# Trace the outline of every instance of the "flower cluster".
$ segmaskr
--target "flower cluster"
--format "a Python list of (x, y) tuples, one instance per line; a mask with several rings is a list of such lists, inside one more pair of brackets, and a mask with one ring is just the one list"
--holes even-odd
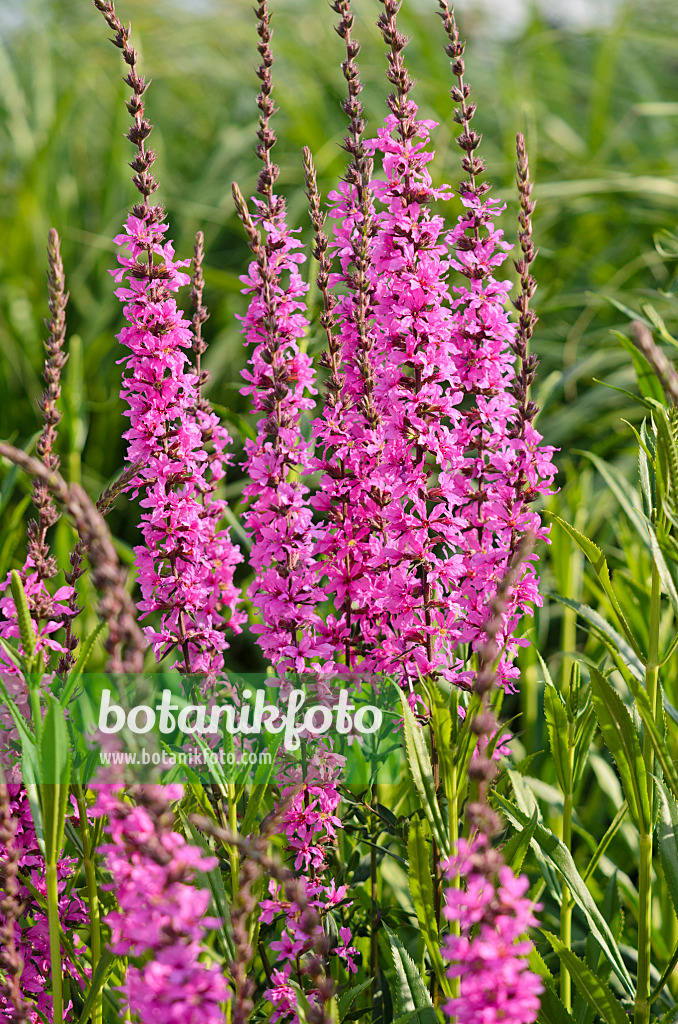
[(539, 924), (533, 914), (541, 908), (525, 896), (530, 882), (526, 876), (516, 877), (481, 832), (471, 842), (460, 839), (457, 853), (449, 859), (446, 870), (448, 877), (465, 881), (463, 888), (454, 885), (445, 892), (444, 916), (449, 920), (459, 922), (459, 935), (447, 935), (442, 955), (449, 961), (448, 976), (460, 978), (460, 995), (446, 1003), (445, 1012), (459, 1024), (533, 1024), (538, 1015), (543, 984), (540, 978), (529, 970), (527, 958), (533, 947), (531, 941), (523, 938), (528, 928)]
[(326, 594), (332, 599), (338, 615), (327, 617), (326, 631), (337, 647), (343, 649), (345, 665), (369, 671), (371, 650), (378, 641), (382, 608), (374, 596), (384, 587), (380, 577), (381, 548), (383, 544), (382, 496), (373, 472), (382, 448), (380, 416), (374, 401), (374, 283), (373, 266), (374, 200), (371, 186), (372, 162), (363, 137), (365, 124), (359, 95), (362, 89), (356, 62), (359, 46), (352, 37), (353, 17), (348, 0), (336, 0), (332, 7), (340, 16), (337, 32), (344, 40), (347, 55), (341, 66), (347, 85), (347, 96), (341, 105), (350, 120), (343, 146), (350, 157), (344, 179), (328, 196), (328, 212), (334, 223), (331, 240), (325, 240), (320, 220), (313, 212), (313, 190), (309, 191), (318, 248), (328, 251), (325, 306), (332, 306), (326, 361), (330, 371), (325, 402), (312, 426), (316, 449), (315, 468), (321, 471), (320, 485), (311, 502), (323, 519), (323, 533), (318, 549), (322, 555)]
[[(322, 918), (338, 906), (350, 906), (352, 901), (348, 900), (346, 886), (336, 887), (334, 881), (328, 886), (321, 882), (302, 879), (298, 882), (296, 894), (283, 893), (280, 883), (272, 879), (269, 884), (269, 897), (261, 902), (261, 923), (270, 924), (281, 914), (284, 924), (280, 940), (271, 942), (269, 948), (275, 952), (278, 965), (271, 973), (272, 983), (264, 993), (273, 1005), (274, 1011), (271, 1019), (274, 1023), (284, 1018), (293, 1024), (299, 1021), (297, 996), (290, 980), (295, 974), (295, 980), (312, 971), (315, 947), (324, 941)], [(349, 945), (352, 933), (349, 928), (339, 927), (341, 944), (328, 951), (343, 959), (349, 972), (356, 973), (358, 969), (354, 962), (358, 950)], [(322, 995), (311, 988), (306, 993), (311, 1005), (317, 1007)]]
[(246, 440), (244, 466), (251, 481), (242, 492), (250, 501), (244, 518), (252, 543), (250, 559), (255, 575), (249, 593), (262, 618), (262, 624), (252, 627), (263, 651), (277, 669), (299, 671), (319, 658), (318, 672), (331, 667), (332, 647), (317, 635), (322, 623), (316, 608), (324, 596), (318, 585), (315, 546), (320, 531), (313, 525), (307, 485), (302, 481), (310, 467), (309, 445), (301, 430), (301, 416), (314, 407), (315, 373), (310, 357), (298, 347), (308, 328), (303, 299), (308, 287), (301, 278), (299, 267), (306, 257), (297, 251), (302, 245), (287, 226), (284, 200), (273, 192), (279, 170), (270, 157), (277, 138), (269, 125), (273, 114), (270, 37), (270, 18), (266, 0), (262, 0), (256, 10), (258, 21), (261, 89), (257, 101), (260, 111), (257, 154), (262, 162), (252, 216), (237, 186), (233, 190), (237, 212), (243, 223), (254, 258), (242, 279), (245, 293), (250, 296), (247, 311), (241, 318), (246, 344), (252, 347), (241, 393), (251, 396), (252, 412), (258, 415), (255, 440)]
[[(48, 916), (44, 907), (47, 897), (44, 857), (40, 851), (26, 790), (22, 785), (9, 783), (7, 787), (11, 817), (15, 823), (10, 847), (0, 840), (0, 861), (16, 863), (18, 888), (15, 896), (22, 909), (21, 918), (13, 921), (15, 947), (22, 962), (20, 985), (27, 1006), (26, 1015), (31, 1024), (36, 1024), (45, 1018), (51, 1019), (52, 1005), (50, 978), (51, 971)], [(76, 930), (88, 922), (87, 911), (79, 895), (73, 890), (72, 877), (77, 860), (64, 856), (57, 865), (59, 919), (65, 934), (69, 936), (74, 950), (73, 958), (62, 950), (62, 969), (65, 978), (70, 978), (81, 991), (85, 989), (90, 972), (79, 954), (86, 949)], [(3, 992), (0, 996), (0, 1019), (10, 1021), (14, 1019), (14, 1009)], [(4, 923), (4, 916), (0, 910), (0, 923)]]
[[(323, 596), (317, 585), (314, 548), (319, 529), (312, 524), (312, 511), (308, 502), (309, 488), (300, 480), (309, 470), (310, 459), (308, 445), (300, 430), (301, 414), (314, 406), (314, 370), (309, 356), (299, 350), (298, 339), (304, 336), (307, 326), (302, 299), (307, 289), (297, 267), (306, 258), (296, 251), (301, 244), (286, 227), (284, 205), (273, 195), (268, 202), (254, 199), (257, 212), (251, 218), (243, 205), (239, 204), (255, 257), (242, 280), (250, 300), (242, 320), (246, 343), (252, 346), (248, 368), (242, 372), (247, 384), (240, 391), (251, 396), (252, 411), (259, 414), (256, 440), (246, 440), (244, 466), (250, 479), (242, 494), (250, 500), (244, 521), (252, 541), (250, 561), (256, 575), (248, 593), (264, 621), (252, 628), (264, 653), (279, 670), (301, 671), (315, 658), (327, 663), (333, 649), (316, 636), (320, 620), (316, 609)], [(257, 226), (266, 231), (264, 240)]]
[[(374, 183), (374, 190), (385, 210), (379, 214), (374, 256), (378, 382), (374, 395), (382, 416), (384, 443), (378, 466), (381, 493), (390, 497), (382, 512), (388, 530), (383, 552), (389, 566), (388, 587), (374, 598), (384, 604), (384, 636), (379, 667), (385, 671), (399, 670), (407, 679), (436, 670), (467, 689), (470, 681), (456, 653), (461, 644), (480, 645), (488, 604), (515, 551), (516, 538), (530, 530), (544, 537), (538, 515), (527, 510), (518, 489), (528, 479), (531, 497), (546, 490), (555, 470), (550, 461), (551, 449), (539, 448), (540, 437), (529, 423), (526, 437), (510, 436), (518, 409), (510, 385), (514, 374), (513, 327), (506, 308), (509, 284), (492, 276), (510, 248), (493, 222), (500, 209), (497, 203), (465, 192), (461, 201), (469, 211), (449, 233), (430, 204), (451, 197), (448, 187), (433, 188), (426, 165), (434, 154), (426, 148), (433, 123), (414, 119), (416, 108), (410, 100), (406, 125), (392, 113), (370, 147), (381, 155), (386, 181)], [(503, 650), (499, 673), (507, 686), (512, 678), (511, 656), (519, 642), (512, 636), (521, 613), (539, 600), (534, 572), (526, 571), (513, 589), (500, 643)], [(470, 285), (449, 290), (448, 277), (452, 269), (468, 276)]]
[[(226, 504), (214, 498), (214, 485), (224, 475), (227, 458), (223, 451), (231, 439), (214, 414), (198, 409), (197, 374), (192, 371), (187, 351), (193, 343), (189, 320), (184, 319), (171, 294), (190, 280), (179, 268), (189, 261), (174, 261), (173, 245), (163, 241), (168, 226), (129, 216), (124, 233), (114, 239), (121, 249), (116, 280), (126, 284), (115, 292), (123, 302), (127, 325), (117, 337), (129, 350), (122, 393), (129, 405), (128, 460), (141, 465), (133, 484), (137, 493), (143, 487), (142, 544), (135, 549), (143, 612), (162, 611), (161, 628), (146, 627), (145, 632), (158, 658), (177, 648), (186, 671), (216, 673), (223, 664), (226, 625), (238, 631), (242, 620), (236, 609), (238, 594), (233, 584), (234, 567), (242, 558), (226, 531), (220, 528)], [(216, 454), (211, 459), (204, 447), (204, 434), (209, 429)]]
[(145, 785), (135, 787), (133, 803), (122, 801), (118, 787), (107, 783), (97, 786), (99, 795), (92, 814), (108, 817), (105, 829), (111, 841), (99, 848), (112, 879), (108, 887), (114, 891), (118, 908), (105, 918), (112, 931), (111, 949), (114, 953), (133, 958), (136, 964), (129, 967), (122, 993), (129, 1012), (148, 1024), (167, 1024), (171, 1022), (193, 1024), (222, 1024), (224, 1017), (221, 1007), (227, 997), (226, 984), (219, 966), (202, 962), (204, 932), (219, 925), (217, 921), (205, 916), (210, 900), (209, 891), (192, 885), (196, 870), (209, 871), (218, 864), (216, 858), (206, 857), (198, 847), (188, 844), (182, 835), (174, 831), (170, 804), (183, 796), (181, 785)]

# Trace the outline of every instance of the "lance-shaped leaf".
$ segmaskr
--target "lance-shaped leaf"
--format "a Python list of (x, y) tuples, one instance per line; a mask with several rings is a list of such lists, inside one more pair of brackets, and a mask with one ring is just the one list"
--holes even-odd
[(440, 950), (440, 941), (434, 908), (433, 881), (431, 867), (431, 851), (425, 840), (423, 821), (418, 817), (414, 817), (410, 822), (408, 837), (408, 876), (410, 892), (420, 928), (433, 969), (442, 989), (447, 995), (451, 995), (449, 984)]
[(613, 589), (609, 571), (606, 560), (601, 550), (588, 538), (558, 516), (551, 512), (547, 512), (572, 538), (579, 546), (593, 567), (607, 597), (610, 602), (621, 627), (637, 657), (642, 658), (641, 650), (625, 617)]
[(576, 611), (579, 616), (590, 624), (602, 636), (606, 643), (619, 653), (623, 657), (629, 668), (640, 681), (644, 681), (644, 668), (642, 662), (622, 635), (610, 625), (607, 621), (598, 611), (583, 603), (555, 593), (548, 593), (550, 598)]
[[(653, 747), (655, 754), (664, 774), (664, 779), (674, 796), (678, 799), (678, 774), (666, 741), (655, 720), (655, 713), (645, 689), (641, 686), (637, 682), (631, 675), (627, 674), (625, 679), (635, 699), (637, 709)], [(660, 686), (660, 692), (663, 700), (663, 693)]]
[(552, 945), (560, 960), (562, 966), (566, 967), (578, 990), (587, 1003), (602, 1017), (606, 1024), (629, 1024), (629, 1019), (623, 1008), (608, 986), (597, 977), (559, 938), (548, 931), (541, 929), (544, 935)]
[(438, 1024), (438, 1019), (425, 984), (417, 967), (398, 937), (388, 926), (382, 925), (388, 938), (396, 974), (397, 984), (395, 995), (395, 1012), (399, 1016), (415, 1010), (417, 1024)]
[(607, 746), (616, 762), (631, 816), (637, 828), (644, 834), (648, 834), (651, 827), (651, 811), (647, 783), (646, 771), (639, 739), (629, 712), (618, 694), (599, 670), (590, 665), (591, 692), (597, 720)]
[(41, 732), (39, 756), (41, 773), (41, 799), (47, 864), (55, 865), (62, 850), (66, 814), (71, 778), (71, 754), (67, 728), (63, 709), (56, 698), (50, 694), (47, 699), (47, 710)]
[(405, 741), (408, 762), (415, 786), (419, 794), (424, 811), (431, 827), (432, 834), (440, 850), (445, 856), (449, 856), (449, 841), (438, 802), (436, 792), (431, 762), (423, 733), (402, 691), (400, 695), (403, 712)]
[(678, 915), (678, 803), (662, 781), (657, 779), (656, 784), (659, 797), (659, 816), (657, 827), (659, 852), (666, 881), (674, 908)]
[(502, 855), (505, 862), (517, 876), (520, 873), (525, 856), (533, 838), (538, 821), (538, 808), (535, 808), (528, 824), (514, 835), (502, 848)]
[(562, 699), (556, 688), (547, 684), (544, 689), (544, 709), (551, 750), (558, 784), (563, 794), (571, 793), (572, 788), (572, 777), (568, 745), (568, 727), (567, 712)]
[(60, 702), (63, 708), (68, 704), (81, 678), (90, 656), (95, 643), (105, 626), (105, 622), (100, 622), (88, 635), (85, 640), (81, 643), (79, 655), (76, 663), (69, 674), (63, 691), (60, 697)]
[(594, 453), (581, 450), (576, 453), (584, 456), (592, 462), (614, 494), (629, 520), (635, 529), (642, 543), (649, 549), (649, 543), (643, 515), (639, 509), (641, 502), (641, 497), (629, 483), (627, 479), (618, 466), (609, 464)]
[(652, 410), (652, 416), (657, 432), (657, 451), (656, 466), (658, 470), (658, 479), (663, 495), (675, 499), (678, 495), (678, 445), (676, 424), (671, 415), (663, 403), (654, 399), (648, 399), (649, 405)]
[[(591, 930), (597, 939), (603, 952), (626, 991), (633, 996), (635, 991), (631, 977), (621, 955), (608, 923), (601, 913), (575, 865), (569, 849), (552, 832), (540, 823), (536, 824), (532, 845), (541, 851), (550, 863), (554, 865), (565, 881), (574, 900), (584, 914)], [(495, 791), (494, 796), (508, 817), (516, 827), (525, 827), (531, 820), (518, 807)]]

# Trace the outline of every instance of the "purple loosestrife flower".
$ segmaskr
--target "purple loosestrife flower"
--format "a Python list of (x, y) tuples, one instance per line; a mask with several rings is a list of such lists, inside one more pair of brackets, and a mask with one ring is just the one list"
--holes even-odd
[[(300, 878), (297, 882), (297, 894), (283, 896), (280, 883), (272, 879), (269, 885), (270, 898), (261, 901), (261, 923), (270, 924), (280, 915), (284, 921), (280, 939), (270, 943), (270, 949), (276, 952), (277, 967), (272, 973), (272, 983), (264, 994), (275, 1007), (275, 1020), (289, 1018), (290, 1024), (295, 1024), (299, 1020), (296, 1001), (289, 996), (295, 991), (288, 982), (294, 972), (298, 981), (304, 976), (312, 973), (316, 965), (313, 955), (319, 942), (326, 942), (321, 923), (322, 917), (339, 904), (350, 907), (351, 901), (346, 899), (346, 886), (336, 887), (334, 881), (328, 886), (316, 879)], [(348, 972), (356, 973), (358, 969), (354, 961), (358, 951), (350, 945), (351, 930), (342, 926), (339, 931), (342, 944), (326, 952), (334, 954), (344, 961)], [(306, 992), (313, 1007), (318, 1005), (320, 993), (311, 989)]]
[(445, 1005), (445, 1012), (458, 1024), (532, 1024), (537, 1018), (543, 986), (541, 979), (530, 971), (526, 959), (533, 947), (530, 940), (524, 938), (527, 928), (539, 925), (533, 912), (542, 908), (525, 896), (530, 883), (526, 875), (516, 877), (481, 832), (470, 843), (463, 839), (459, 841), (457, 853), (449, 859), (446, 870), (449, 877), (461, 876), (465, 886), (449, 888), (445, 894), (444, 916), (460, 923), (460, 935), (446, 935), (443, 956), (450, 961), (448, 976), (460, 978), (460, 994)]
[[(11, 816), (15, 824), (10, 849), (6, 838), (0, 841), (0, 859), (4, 863), (14, 862), (18, 887), (15, 895), (22, 909), (21, 918), (13, 920), (15, 946), (22, 963), (20, 979), (21, 991), (26, 1007), (26, 1018), (33, 1024), (39, 1024), (43, 1015), (50, 1021), (52, 1012), (52, 999), (49, 991), (51, 971), (48, 918), (46, 911), (36, 898), (33, 889), (46, 901), (45, 862), (39, 848), (27, 795), (23, 786), (10, 783), (7, 787)], [(65, 933), (71, 939), (76, 957), (75, 961), (62, 952), (62, 972), (80, 991), (85, 989), (90, 972), (80, 955), (86, 948), (75, 930), (87, 924), (89, 918), (84, 904), (72, 887), (72, 876), (77, 860), (65, 857), (58, 862), (57, 869), (59, 901), (59, 918)], [(3, 992), (0, 996), (0, 1020), (14, 1020), (14, 1008)], [(0, 923), (4, 923), (3, 911), (0, 907)]]
[[(528, 272), (535, 255), (531, 242), (531, 187), (524, 147), (518, 139), (518, 184), (521, 198), (520, 243), (523, 258), (516, 265), (521, 278), (518, 326), (509, 323), (505, 309), (510, 284), (494, 279), (494, 270), (502, 264), (507, 247), (493, 221), (502, 210), (496, 201), (482, 199), (490, 186), (477, 180), (485, 166), (475, 153), (482, 137), (470, 128), (476, 105), (467, 102), (471, 90), (464, 80), (464, 48), (448, 0), (438, 0), (449, 43), (446, 48), (457, 83), (450, 93), (458, 106), (454, 118), (463, 127), (457, 142), (464, 154), (461, 162), (468, 179), (460, 184), (460, 197), (468, 212), (460, 218), (450, 240), (455, 250), (451, 266), (467, 279), (467, 285), (456, 289), (454, 336), (462, 357), (459, 369), (466, 400), (473, 403), (467, 415), (469, 429), (464, 466), (458, 475), (458, 506), (470, 525), (465, 532), (464, 559), (468, 579), (461, 598), (467, 627), (460, 637), (477, 651), (483, 644), (483, 627), (489, 603), (513, 561), (525, 533), (546, 540), (548, 533), (528, 504), (541, 494), (547, 494), (556, 470), (552, 462), (553, 447), (541, 445), (542, 438), (532, 423), (538, 407), (527, 397), (537, 361), (527, 350), (535, 319), (528, 303), (537, 285)], [(497, 669), (498, 680), (509, 690), (518, 671), (511, 663), (516, 648), (527, 641), (517, 641), (513, 635), (521, 616), (535, 604), (539, 605), (538, 581), (533, 564), (537, 556), (531, 554), (521, 560), (521, 572), (503, 598), (503, 619), (495, 638), (501, 652)]]
[(297, 251), (301, 245), (287, 225), (284, 200), (272, 192), (279, 171), (269, 155), (277, 137), (268, 124), (273, 113), (269, 14), (265, 1), (256, 9), (262, 61), (258, 73), (262, 86), (257, 102), (261, 111), (257, 153), (264, 165), (258, 179), (255, 214), (251, 216), (237, 185), (232, 190), (254, 257), (242, 279), (250, 299), (246, 314), (241, 318), (247, 346), (252, 346), (241, 392), (251, 396), (252, 412), (259, 414), (256, 440), (246, 440), (244, 466), (252, 482), (242, 492), (250, 501), (244, 520), (252, 542), (250, 561), (256, 575), (248, 593), (261, 615), (262, 624), (253, 627), (265, 656), (281, 671), (301, 672), (315, 662), (314, 672), (332, 668), (333, 647), (319, 636), (323, 624), (315, 608), (325, 597), (318, 585), (315, 546), (320, 530), (313, 524), (307, 486), (301, 481), (311, 465), (309, 445), (300, 428), (302, 414), (314, 407), (315, 374), (310, 357), (299, 350), (299, 342), (308, 329), (303, 298), (307, 290), (298, 269), (306, 257)]
[[(141, 490), (143, 544), (135, 549), (142, 600), (139, 606), (144, 613), (161, 612), (160, 628), (146, 627), (145, 633), (159, 659), (177, 648), (180, 666), (187, 672), (202, 672), (213, 678), (223, 666), (227, 627), (238, 633), (243, 617), (236, 609), (239, 594), (233, 584), (233, 571), (242, 556), (221, 526), (226, 504), (213, 496), (230, 458), (224, 452), (231, 439), (199, 394), (204, 375), (193, 371), (188, 352), (195, 344), (190, 322), (182, 316), (173, 294), (191, 279), (179, 269), (191, 261), (175, 261), (172, 243), (166, 240), (163, 208), (148, 203), (158, 184), (149, 172), (156, 155), (144, 145), (153, 127), (144, 117), (144, 95), (147, 85), (137, 70), (137, 55), (130, 43), (128, 30), (117, 17), (112, 0), (93, 0), (112, 29), (129, 71), (125, 80), (133, 91), (127, 107), (134, 120), (127, 137), (136, 147), (133, 182), (143, 198), (126, 221), (124, 234), (117, 235), (119, 271), (112, 271), (117, 282), (125, 284), (115, 292), (123, 302), (127, 325), (117, 337), (131, 352), (123, 361), (126, 368), (121, 395), (129, 404), (128, 462), (142, 464), (131, 485), (137, 495)], [(212, 453), (205, 451), (205, 440), (211, 441)]]
[[(426, 165), (434, 156), (427, 147), (433, 122), (417, 120), (417, 107), (408, 97), (413, 85), (401, 56), (407, 39), (396, 29), (397, 0), (385, 0), (380, 26), (390, 48), (388, 77), (395, 87), (388, 101), (391, 112), (367, 151), (380, 155), (385, 181), (374, 181), (372, 189), (382, 207), (373, 249), (374, 307), (379, 332), (373, 346), (378, 383), (374, 392), (382, 422), (384, 445), (378, 464), (388, 537), (383, 553), (388, 563), (388, 583), (374, 594), (384, 623), (378, 663), (381, 671), (397, 671), (411, 686), (419, 675), (437, 671), (468, 690), (472, 677), (456, 652), (460, 644), (481, 645), (487, 608), (524, 532), (545, 536), (538, 517), (525, 503), (546, 490), (555, 471), (550, 461), (551, 449), (539, 447), (540, 437), (524, 416), (524, 396), (513, 386), (516, 330), (506, 310), (509, 282), (493, 278), (510, 248), (493, 222), (499, 211), (496, 201), (480, 199), (487, 187), (474, 182), (481, 162), (469, 163), (471, 179), (460, 187), (467, 211), (450, 233), (430, 204), (452, 197), (448, 186), (434, 188)], [(522, 613), (539, 601), (534, 571), (526, 561), (521, 577), (515, 581), (498, 641), (502, 651), (498, 674), (507, 687), (515, 674), (510, 658), (519, 643), (512, 635)], [(468, 151), (478, 143), (467, 131), (472, 109), (464, 106), (460, 118), (466, 132), (458, 142)], [(456, 271), (470, 283), (450, 288), (450, 271)]]
[(202, 962), (204, 932), (217, 926), (219, 922), (205, 916), (210, 900), (209, 891), (194, 886), (195, 870), (209, 871), (217, 864), (216, 858), (205, 857), (201, 849), (187, 843), (183, 836), (173, 831), (170, 803), (183, 795), (182, 785), (145, 785), (134, 788), (135, 805), (122, 801), (118, 786), (100, 783), (93, 814), (109, 818), (105, 829), (111, 841), (99, 848), (113, 881), (107, 886), (114, 891), (118, 908), (104, 918), (111, 928), (111, 948), (114, 953), (132, 958), (123, 988), (123, 997), (131, 1015), (148, 1024), (221, 1024), (224, 1019), (222, 1007), (229, 993), (219, 965)]
[[(180, 648), (186, 671), (216, 674), (223, 664), (226, 624), (238, 632), (242, 618), (236, 610), (238, 595), (233, 583), (233, 570), (242, 557), (220, 526), (226, 503), (214, 498), (214, 484), (224, 474), (224, 448), (230, 440), (214, 414), (198, 409), (197, 375), (191, 371), (187, 350), (193, 344), (189, 321), (183, 318), (170, 294), (190, 280), (179, 268), (190, 261), (173, 262), (173, 245), (162, 241), (168, 225), (152, 224), (131, 215), (126, 223), (126, 233), (115, 238), (121, 249), (116, 281), (128, 280), (115, 294), (123, 301), (127, 324), (118, 337), (129, 350), (122, 393), (129, 405), (128, 461), (143, 463), (133, 484), (137, 493), (143, 488), (142, 531), (145, 543), (135, 549), (143, 612), (163, 611), (160, 630), (146, 626), (145, 633), (159, 658), (171, 648)], [(218, 456), (210, 460), (203, 443), (209, 429)], [(151, 262), (153, 255), (161, 257), (160, 267)]]
[(345, 41), (346, 57), (341, 66), (347, 83), (347, 96), (341, 105), (350, 120), (344, 146), (350, 157), (344, 180), (329, 195), (329, 214), (334, 220), (333, 236), (327, 252), (338, 264), (338, 270), (327, 275), (328, 287), (342, 287), (332, 308), (334, 334), (328, 332), (330, 377), (326, 402), (312, 425), (318, 453), (315, 465), (321, 472), (320, 486), (311, 503), (325, 518), (323, 537), (318, 547), (323, 556), (327, 594), (332, 596), (339, 615), (327, 618), (328, 633), (343, 647), (346, 666), (360, 659), (362, 672), (372, 668), (371, 652), (378, 640), (381, 626), (380, 602), (374, 597), (384, 585), (377, 568), (383, 561), (384, 524), (382, 514), (383, 500), (376, 471), (383, 444), (379, 412), (374, 400), (374, 282), (372, 255), (375, 223), (371, 185), (372, 161), (363, 137), (364, 125), (363, 109), (359, 97), (362, 87), (356, 60), (360, 47), (352, 37), (353, 19), (349, 0), (336, 0), (332, 7), (340, 16), (337, 32)]

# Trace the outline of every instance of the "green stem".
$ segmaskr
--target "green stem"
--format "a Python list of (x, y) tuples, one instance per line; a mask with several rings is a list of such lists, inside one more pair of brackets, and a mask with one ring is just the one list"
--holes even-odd
[[(649, 1024), (650, 1010), (651, 980), (650, 976), (651, 964), (652, 864), (653, 844), (651, 826), (648, 833), (641, 829), (639, 848), (639, 881), (638, 952), (637, 990), (634, 1011), (634, 1024)], [(659, 640), (661, 588), (661, 581), (657, 565), (653, 561), (652, 574), (648, 656), (645, 675), (645, 688), (655, 717), (658, 693)], [(643, 746), (643, 757), (647, 774), (647, 783), (650, 809), (654, 800), (654, 752), (649, 735), (646, 729)]]
[[(372, 837), (373, 841), (370, 850), (371, 911), (370, 930), (370, 973), (372, 981), (371, 988), (367, 990), (368, 994), (376, 992), (378, 971), (378, 911), (379, 907), (378, 895), (377, 851), (376, 846), (379, 834), (378, 820), (375, 813), (371, 814)], [(377, 784), (373, 783), (371, 793), (371, 804), (375, 811), (378, 801), (378, 793)]]
[[(451, 855), (455, 855), (458, 849), (459, 831), (459, 802), (458, 769), (457, 764), (453, 763), (450, 769), (450, 782), (451, 792), (448, 796), (450, 851)], [(458, 998), (460, 989), (460, 977), (455, 977), (450, 980), (451, 998)], [(450, 935), (460, 937), (460, 920), (452, 920), (450, 924)], [(449, 881), (450, 887), (459, 888), (459, 876), (455, 875)]]
[[(567, 688), (564, 694), (568, 711), (567, 744), (568, 765), (567, 770), (567, 791), (563, 793), (564, 799), (562, 827), (562, 842), (571, 853), (572, 832), (573, 790), (574, 768), (575, 730), (574, 713), (572, 709), (572, 679), (569, 675), (566, 679)], [(567, 948), (571, 950), (573, 899), (569, 888), (563, 879), (561, 895), (560, 928), (560, 939)], [(566, 966), (561, 963), (560, 976), (560, 992), (561, 1000), (567, 1011), (571, 1013), (572, 1007), (571, 976)]]
[[(560, 940), (569, 950), (571, 947), (573, 902), (569, 888), (563, 881), (561, 897), (560, 926)], [(564, 795), (562, 841), (569, 851), (571, 847), (572, 821), (572, 813), (573, 801), (571, 792)], [(570, 1013), (572, 1008), (571, 987), (571, 976), (565, 965), (561, 963), (560, 976), (560, 996), (565, 1009)]]
[[(83, 790), (81, 785), (77, 784), (76, 791), (83, 847), (83, 858), (88, 898), (88, 907), (90, 922), (92, 976), (94, 976), (101, 957), (101, 931), (95, 859), (95, 849), (92, 843)], [(101, 1024), (103, 1017), (103, 995), (100, 991), (96, 998), (92, 1013), (92, 1024)]]
[[(238, 828), (237, 803), (234, 783), (228, 783), (228, 826), (232, 834), (238, 835)], [(233, 846), (229, 846), (229, 856), (231, 876), (232, 894), (232, 899), (235, 900), (239, 885), (240, 861), (239, 853), (237, 848)]]
[(46, 864), (47, 907), (48, 911), (50, 957), (53, 1010), (53, 1024), (63, 1024), (63, 1003), (62, 970), (60, 942), (60, 925), (58, 905), (58, 884), (56, 863)]

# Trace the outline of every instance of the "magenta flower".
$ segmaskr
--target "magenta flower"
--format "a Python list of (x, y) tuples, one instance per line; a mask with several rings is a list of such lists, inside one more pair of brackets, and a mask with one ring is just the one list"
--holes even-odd
[[(167, 225), (154, 223), (151, 218), (128, 217), (123, 234), (117, 236), (121, 269), (113, 273), (117, 282), (126, 282), (116, 293), (123, 302), (127, 324), (118, 337), (131, 353), (122, 360), (126, 367), (122, 393), (129, 406), (128, 461), (143, 463), (131, 486), (136, 494), (141, 493), (143, 544), (135, 549), (142, 600), (138, 605), (145, 614), (161, 611), (161, 628), (145, 627), (145, 633), (159, 659), (175, 649), (185, 671), (215, 674), (223, 665), (227, 627), (238, 633), (244, 616), (237, 609), (239, 595), (233, 583), (233, 571), (242, 556), (221, 526), (226, 504), (213, 496), (230, 458), (224, 452), (231, 439), (214, 414), (200, 407), (198, 378), (188, 359), (193, 337), (190, 322), (183, 317), (172, 294), (190, 280), (180, 269), (190, 261), (175, 261), (171, 242), (164, 242)], [(212, 439), (211, 454), (205, 448), (205, 437)]]
[(182, 835), (173, 831), (170, 803), (183, 795), (182, 785), (145, 785), (136, 788), (137, 807), (121, 800), (119, 786), (97, 783), (98, 796), (93, 814), (109, 818), (105, 830), (111, 841), (100, 848), (113, 881), (107, 886), (114, 892), (118, 908), (104, 918), (111, 929), (111, 951), (138, 961), (129, 965), (122, 993), (130, 1012), (149, 1024), (188, 1021), (198, 1024), (223, 1024), (222, 1006), (228, 994), (224, 977), (218, 965), (204, 963), (202, 942), (205, 932), (218, 926), (219, 922), (205, 915), (210, 899), (209, 891), (194, 887), (195, 870), (209, 871), (217, 864), (216, 858), (205, 857), (202, 850), (187, 843)]
[[(18, 897), (25, 909), (21, 919), (14, 924), (16, 948), (23, 961), (21, 977), (21, 990), (29, 1006), (28, 1017), (32, 1024), (39, 1024), (43, 1015), (49, 1020), (52, 1014), (50, 945), (48, 915), (29, 887), (20, 878)], [(71, 938), (76, 956), (75, 961), (62, 951), (62, 972), (80, 992), (84, 989), (91, 974), (82, 956), (85, 947), (76, 930), (87, 924), (89, 919), (85, 905), (73, 887), (73, 875), (77, 862), (75, 858), (62, 857), (57, 866), (59, 902), (59, 918), (65, 932)], [(15, 848), (19, 853), (18, 866), (37, 893), (46, 901), (47, 895), (44, 859), (39, 849), (26, 790), (22, 785), (9, 783), (8, 787), (12, 816), (17, 824), (13, 840)], [(4, 993), (0, 993), (0, 1019), (14, 1020), (13, 1008)], [(0, 861), (6, 857), (6, 851), (0, 843)]]
[(448, 976), (460, 978), (460, 994), (446, 1003), (445, 1011), (458, 1024), (532, 1024), (537, 1018), (543, 984), (540, 977), (530, 972), (527, 958), (534, 946), (525, 936), (528, 928), (539, 925), (534, 913), (542, 907), (525, 897), (530, 882), (525, 875), (518, 877), (501, 861), (501, 855), (490, 847), (485, 836), (480, 834), (470, 843), (461, 838), (457, 854), (449, 859), (446, 869), (448, 877), (461, 876), (462, 887), (447, 888), (443, 912), (446, 918), (460, 922), (460, 935), (446, 935), (442, 953), (449, 962)]
[(339, 932), (342, 944), (332, 951), (346, 961), (346, 966), (349, 972), (357, 974), (358, 968), (354, 962), (354, 957), (358, 955), (358, 950), (349, 944), (352, 934), (350, 929), (345, 927), (340, 927)]

